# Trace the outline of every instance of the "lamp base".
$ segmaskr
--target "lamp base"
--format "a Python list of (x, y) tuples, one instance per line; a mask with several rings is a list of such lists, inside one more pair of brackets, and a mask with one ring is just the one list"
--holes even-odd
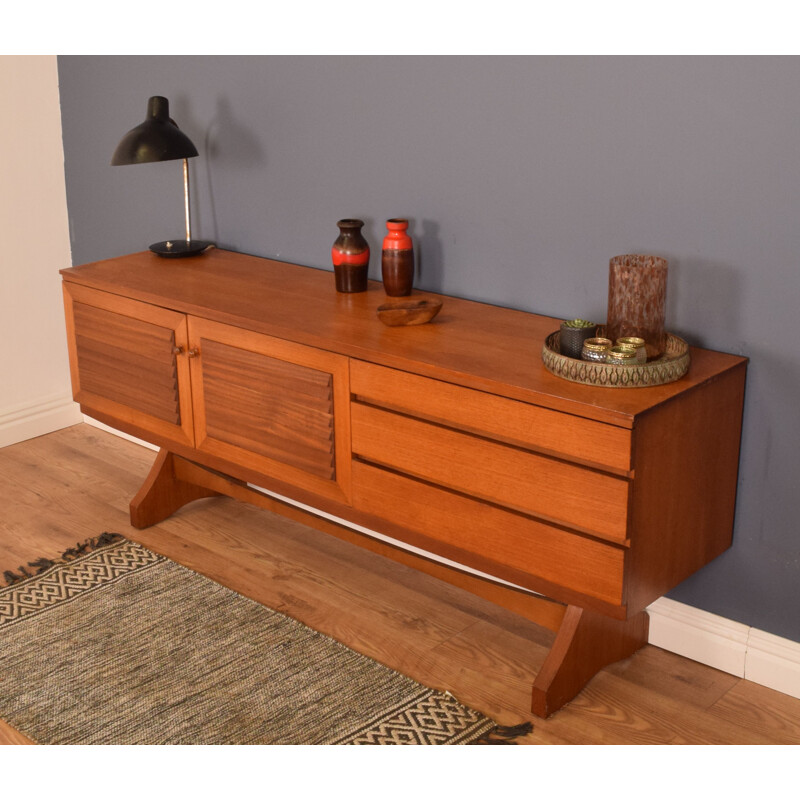
[(210, 248), (216, 246), (212, 242), (197, 240), (191, 240), (187, 242), (185, 239), (175, 240), (160, 242), (150, 245), (149, 249), (156, 254), (162, 257), (175, 258), (196, 256), (201, 254)]

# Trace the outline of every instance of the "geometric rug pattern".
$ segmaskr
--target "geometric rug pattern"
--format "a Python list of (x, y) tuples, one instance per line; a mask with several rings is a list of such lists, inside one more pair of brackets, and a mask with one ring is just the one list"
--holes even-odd
[(287, 616), (260, 604), (116, 534), (106, 534), (80, 546), (64, 561), (39, 563), (40, 575), (24, 570), (18, 581), (0, 590), (0, 717), (37, 743), (66, 744), (421, 744), (511, 743), (531, 727), (501, 728), (484, 715), (461, 704), (447, 692), (427, 688)]

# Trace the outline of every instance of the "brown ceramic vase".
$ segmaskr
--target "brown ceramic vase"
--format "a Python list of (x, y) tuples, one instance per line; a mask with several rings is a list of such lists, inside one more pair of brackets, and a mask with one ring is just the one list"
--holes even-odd
[(408, 219), (387, 219), (387, 234), (383, 240), (382, 251), (382, 276), (385, 293), (389, 296), (405, 296), (411, 293), (414, 275), (414, 259), (413, 242), (407, 231)]
[(358, 219), (343, 219), (336, 223), (340, 232), (332, 247), (332, 260), (334, 268), (336, 291), (344, 293), (353, 293), (366, 291), (367, 287), (370, 252), (368, 244), (360, 232), (365, 222)]

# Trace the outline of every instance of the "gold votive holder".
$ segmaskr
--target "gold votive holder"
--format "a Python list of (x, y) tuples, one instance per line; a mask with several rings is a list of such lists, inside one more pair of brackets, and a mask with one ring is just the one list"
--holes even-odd
[(637, 364), (637, 353), (634, 347), (627, 345), (615, 345), (608, 350), (606, 354), (605, 362), (609, 364), (621, 366), (633, 366)]
[(604, 362), (606, 359), (606, 355), (609, 349), (613, 346), (613, 342), (609, 339), (600, 337), (588, 338), (584, 341), (581, 354), (581, 358), (587, 361)]
[(639, 337), (621, 337), (616, 340), (615, 344), (618, 346), (635, 348), (636, 356), (636, 364), (643, 364), (647, 362), (647, 354), (645, 340)]

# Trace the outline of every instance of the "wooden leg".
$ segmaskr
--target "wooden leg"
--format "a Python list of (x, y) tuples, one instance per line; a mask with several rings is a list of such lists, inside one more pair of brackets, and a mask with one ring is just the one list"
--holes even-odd
[(167, 518), (185, 504), (197, 499), (219, 495), (219, 492), (189, 483), (176, 477), (174, 467), (174, 455), (170, 452), (161, 448), (146, 480), (130, 504), (130, 517), (132, 526), (139, 529), (148, 527)]
[[(538, 717), (547, 717), (575, 697), (595, 674), (606, 666), (631, 655), (647, 642), (648, 618), (644, 611), (627, 620), (619, 620), (575, 606), (567, 607), (545, 598), (495, 596), (496, 588), (489, 595), (487, 588), (463, 584), (463, 578), (453, 580), (437, 572), (440, 565), (420, 559), (413, 565), (517, 612), (557, 632), (555, 641), (533, 685), (532, 710)], [(200, 498), (224, 495), (255, 504), (365, 546), (361, 535), (249, 489), (245, 484), (161, 449), (147, 479), (130, 504), (131, 524), (137, 528), (145, 528), (164, 520), (185, 504)], [(385, 545), (378, 552), (405, 563), (404, 559)], [(545, 609), (531, 608), (534, 601), (543, 605)]]
[(627, 620), (618, 620), (575, 606), (568, 606), (555, 641), (534, 683), (532, 701), (532, 712), (538, 716), (547, 717), (575, 697), (595, 674), (606, 666), (631, 655), (646, 643), (649, 623), (647, 613), (643, 611)]
[(552, 631), (558, 631), (566, 609), (564, 604), (471, 574), (387, 543), (332, 520), (325, 518), (250, 488), (243, 482), (178, 456), (174, 457), (174, 471), (178, 479), (194, 485), (216, 490), (221, 494), (259, 507), (327, 533), (442, 580), (506, 608)]

